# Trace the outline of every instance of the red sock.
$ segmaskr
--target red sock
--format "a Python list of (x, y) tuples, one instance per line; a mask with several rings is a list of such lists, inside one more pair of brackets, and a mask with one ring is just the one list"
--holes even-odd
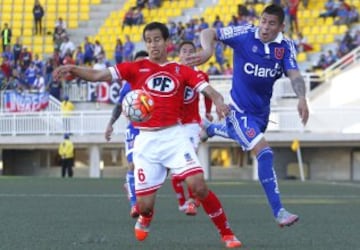
[(180, 180), (177, 178), (173, 176), (172, 176), (171, 180), (173, 188), (176, 194), (177, 199), (180, 206), (184, 205), (186, 200), (185, 201), (185, 197), (184, 190), (182, 184), (182, 180)]
[(217, 228), (221, 236), (228, 235), (233, 235), (233, 233), (230, 227), (225, 213), (223, 209), (222, 205), (216, 195), (210, 190), (208, 196), (201, 200), (201, 203), (205, 211), (211, 219)]

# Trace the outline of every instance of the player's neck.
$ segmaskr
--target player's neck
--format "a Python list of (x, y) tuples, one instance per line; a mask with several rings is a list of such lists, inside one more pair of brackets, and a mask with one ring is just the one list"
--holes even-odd
[(163, 64), (167, 63), (168, 61), (168, 59), (166, 58), (162, 58), (160, 59), (149, 59), (151, 62), (162, 65)]

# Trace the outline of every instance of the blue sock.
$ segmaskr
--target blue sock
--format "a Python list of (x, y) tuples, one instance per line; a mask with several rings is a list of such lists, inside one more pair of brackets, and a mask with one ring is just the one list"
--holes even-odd
[(216, 135), (219, 136), (226, 138), (230, 138), (228, 134), (226, 125), (225, 123), (219, 124), (212, 123), (207, 129), (206, 131), (209, 137), (212, 137)]
[(269, 203), (272, 209), (274, 216), (276, 217), (279, 211), (282, 207), (280, 196), (280, 192), (278, 186), (276, 174), (273, 167), (273, 153), (270, 147), (266, 147), (259, 152), (257, 156), (258, 164), (258, 176), (267, 197)]
[(126, 175), (126, 182), (128, 194), (128, 196), (130, 204), (131, 207), (135, 205), (136, 203), (135, 183), (134, 180), (134, 171), (132, 170), (130, 171), (128, 171)]

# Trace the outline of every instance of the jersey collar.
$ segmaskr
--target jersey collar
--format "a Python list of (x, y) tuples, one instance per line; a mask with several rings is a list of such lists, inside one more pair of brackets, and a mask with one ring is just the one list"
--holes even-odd
[[(282, 33), (283, 32), (279, 32), (279, 33), (276, 38), (272, 41), (267, 43), (268, 44), (274, 42), (280, 44), (282, 41), (284, 37)], [(259, 29), (257, 26), (255, 33), (255, 38), (261, 41), (260, 38), (259, 33)]]

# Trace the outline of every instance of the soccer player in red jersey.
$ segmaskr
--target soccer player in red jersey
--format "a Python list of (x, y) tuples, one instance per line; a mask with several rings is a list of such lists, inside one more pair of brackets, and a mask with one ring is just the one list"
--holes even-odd
[[(199, 102), (200, 100), (199, 93), (192, 88), (186, 87), (184, 95), (184, 102), (182, 122), (184, 126), (190, 140), (196, 152), (197, 152), (200, 141), (200, 136), (199, 136), (201, 129), (200, 125), (201, 123), (201, 119), (199, 109)], [(184, 190), (182, 183), (183, 183), (184, 179), (174, 173), (171, 177), (172, 185), (177, 197), (179, 206), (179, 210), (183, 212), (188, 215), (196, 215), (197, 211), (197, 207), (200, 205), (198, 201), (195, 197), (190, 188), (188, 188), (189, 195), (187, 200), (186, 198)], [(196, 47), (192, 41), (183, 41), (179, 46), (179, 58), (181, 63), (184, 64), (184, 58), (196, 52)], [(211, 112), (212, 103), (211, 99), (206, 96), (204, 97), (205, 117), (212, 122), (213, 118)], [(204, 78), (208, 83), (209, 81), (208, 75), (202, 71), (197, 71), (203, 75)]]
[(169, 31), (165, 24), (157, 22), (151, 22), (144, 27), (143, 37), (150, 58), (135, 62), (126, 62), (101, 70), (71, 65), (67, 66), (61, 66), (54, 71), (54, 78), (58, 79), (62, 75), (72, 74), (88, 81), (110, 81), (118, 79), (126, 79), (131, 85), (132, 89), (143, 89), (152, 95), (154, 102), (154, 110), (151, 118), (145, 122), (139, 123), (133, 122), (134, 127), (140, 128), (140, 132), (135, 141), (133, 155), (135, 167), (135, 186), (138, 206), (140, 215), (137, 220), (134, 230), (135, 236), (139, 241), (145, 240), (148, 235), (154, 212), (156, 193), (165, 181), (168, 170), (173, 174), (182, 176), (218, 230), (222, 240), (227, 248), (241, 247), (241, 243), (236, 237), (232, 231), (221, 203), (217, 197), (207, 186), (204, 179), (203, 171), (195, 151), (187, 136), (183, 126), (180, 122), (182, 118), (184, 93), (186, 86), (203, 93), (211, 99), (216, 107), (216, 111), (220, 118), (224, 117), (229, 111), (229, 107), (225, 104), (222, 96), (206, 82), (202, 74), (186, 66), (167, 60), (166, 46), (169, 41)]

